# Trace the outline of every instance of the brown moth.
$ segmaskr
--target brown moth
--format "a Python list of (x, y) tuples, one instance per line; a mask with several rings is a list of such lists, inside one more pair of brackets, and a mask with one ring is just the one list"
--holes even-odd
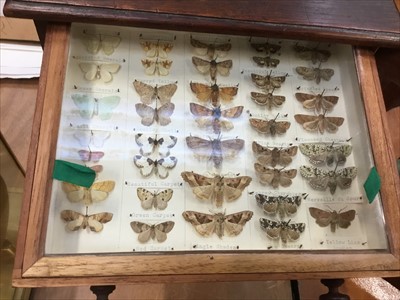
[(279, 164), (280, 165), (285, 166), (289, 165), (292, 161), (292, 157), (296, 155), (298, 147), (296, 146), (292, 146), (285, 148), (280, 149), (276, 147), (271, 148), (262, 146), (256, 142), (254, 140), (252, 144), (252, 149), (254, 153), (258, 156), (257, 160), (260, 164), (265, 165), (269, 165), (273, 167)]
[(208, 237), (215, 233), (216, 233), (219, 238), (221, 238), (225, 235), (230, 236), (236, 236), (242, 232), (244, 225), (253, 217), (253, 212), (249, 211), (243, 211), (227, 215), (224, 213), (208, 214), (192, 211), (184, 211), (182, 215), (186, 221), (190, 222), (201, 236)]
[(142, 103), (136, 103), (135, 106), (137, 114), (141, 117), (141, 124), (145, 126), (149, 126), (156, 122), (161, 126), (165, 126), (171, 123), (171, 118), (170, 118), (174, 111), (175, 107), (174, 103), (167, 103), (157, 108), (152, 108), (152, 107)]
[(296, 177), (297, 173), (296, 169), (285, 170), (281, 169), (271, 168), (266, 167), (256, 162), (254, 166), (256, 174), (259, 178), (261, 184), (271, 186), (274, 188), (278, 188), (279, 186), (286, 187), (290, 186), (292, 183), (292, 179)]
[(141, 203), (142, 208), (148, 210), (146, 209), (150, 209), (153, 207), (160, 210), (164, 210), (168, 205), (169, 200), (172, 198), (173, 194), (173, 190), (171, 189), (167, 189), (160, 191), (156, 191), (152, 192), (144, 188), (139, 187), (138, 189), (137, 187), (137, 195)]
[(84, 187), (80, 186), (70, 183), (66, 182), (62, 182), (62, 189), (65, 193), (69, 201), (76, 203), (76, 202), (80, 202), (86, 206), (98, 202), (105, 200), (108, 196), (113, 190), (115, 186), (115, 181), (107, 180), (109, 181), (101, 181), (93, 183), (91, 187), (89, 188)]
[(152, 41), (144, 41), (140, 43), (143, 49), (146, 53), (146, 56), (152, 58), (161, 58), (165, 59), (168, 57), (168, 53), (173, 49), (173, 44), (168, 42), (162, 42), (158, 40), (154, 42)]
[(133, 83), (136, 92), (139, 94), (141, 102), (147, 105), (151, 104), (154, 100), (159, 100), (162, 105), (166, 104), (170, 102), (172, 97), (175, 93), (177, 89), (177, 82), (165, 85), (159, 86), (157, 85), (153, 86), (149, 85), (137, 80), (136, 79)]
[(211, 44), (204, 43), (196, 39), (194, 39), (191, 35), (190, 42), (193, 47), (194, 47), (197, 54), (203, 56), (207, 55), (209, 59), (212, 59), (216, 57), (221, 57), (219, 58), (225, 57), (230, 50), (231, 48), (231, 43)]
[(310, 162), (315, 165), (322, 165), (326, 164), (329, 166), (333, 165), (334, 161), (338, 165), (344, 165), (347, 157), (351, 154), (352, 150), (352, 146), (348, 144), (340, 144), (335, 147), (334, 142), (330, 143), (309, 143), (299, 144), (299, 148), (302, 154), (308, 157)]
[(188, 136), (186, 139), (186, 143), (189, 148), (194, 152), (196, 157), (200, 159), (205, 159), (212, 160), (216, 169), (222, 167), (222, 162), (224, 158), (228, 158), (227, 159), (235, 157), (244, 147), (244, 140), (236, 138), (234, 139), (221, 140), (221, 138), (211, 139), (207, 140), (198, 137)]
[(141, 60), (142, 64), (145, 69), (145, 74), (148, 75), (154, 75), (167, 76), (169, 73), (169, 69), (170, 69), (173, 62), (170, 60), (162, 59), (156, 58), (158, 59), (143, 59)]
[(287, 121), (276, 121), (277, 118), (279, 114), (273, 119), (267, 120), (266, 120), (255, 118), (249, 118), (250, 125), (257, 131), (265, 134), (275, 136), (276, 134), (281, 135), (285, 133), (289, 128), (291, 123)]
[(266, 42), (264, 43), (250, 43), (251, 47), (255, 49), (258, 52), (263, 52), (267, 54), (274, 54), (280, 50), (281, 48), (281, 46), (279, 45)]
[(200, 128), (206, 128), (211, 127), (214, 133), (219, 134), (221, 133), (221, 129), (230, 130), (234, 127), (232, 122), (226, 119), (228, 118), (233, 119), (237, 118), (241, 116), (243, 110), (243, 106), (238, 106), (223, 110), (221, 110), (219, 106), (214, 108), (208, 108), (204, 106), (194, 103), (190, 103), (190, 110), (193, 115), (197, 117), (196, 122)]
[(331, 55), (330, 51), (326, 50), (317, 49), (317, 47), (312, 48), (298, 45), (297, 44), (293, 46), (293, 47), (299, 57), (304, 60), (311, 60), (314, 65), (318, 62), (326, 62), (329, 58)]
[(227, 60), (219, 62), (216, 62), (215, 58), (210, 61), (204, 60), (200, 58), (194, 56), (193, 58), (192, 56), (192, 61), (197, 70), (202, 74), (206, 74), (209, 73), (212, 80), (216, 82), (216, 79), (217, 73), (222, 76), (228, 76), (232, 67), (232, 60)]
[(280, 62), (280, 60), (275, 58), (271, 58), (270, 56), (262, 57), (256, 56), (252, 56), (253, 60), (258, 66), (263, 67), (276, 67)]
[(351, 223), (355, 218), (356, 212), (355, 210), (350, 210), (342, 212), (342, 210), (337, 211), (335, 210), (327, 211), (314, 207), (310, 207), (309, 210), (311, 216), (315, 219), (317, 224), (322, 227), (326, 227), (330, 225), (330, 231), (335, 234), (336, 228), (341, 228), (345, 229), (349, 227)]
[(237, 199), (242, 195), (242, 191), (249, 185), (253, 178), (246, 176), (228, 177), (226, 176), (214, 175), (214, 177), (208, 177), (192, 172), (182, 172), (181, 175), (185, 182), (189, 184), (197, 198), (204, 201), (209, 201), (213, 203), (218, 207), (222, 207), (223, 200), (229, 202), (233, 201)]
[(103, 228), (103, 224), (107, 223), (112, 220), (113, 215), (112, 213), (104, 212), (99, 213), (90, 215), (87, 214), (87, 207), (86, 210), (86, 214), (84, 215), (78, 212), (70, 210), (65, 210), (61, 211), (61, 218), (67, 223), (66, 228), (72, 231), (76, 231), (80, 229), (85, 229), (88, 227), (91, 231), (96, 232), (100, 232)]
[(286, 216), (291, 216), (296, 213), (298, 208), (301, 204), (302, 200), (307, 198), (308, 194), (304, 193), (300, 196), (287, 196), (289, 195), (281, 196), (269, 196), (262, 194), (256, 194), (255, 196), (258, 206), (262, 208), (265, 214), (274, 216), (279, 213), (279, 217), (282, 219)]
[(144, 243), (149, 242), (150, 238), (154, 240), (155, 239), (159, 242), (163, 242), (167, 239), (167, 235), (173, 228), (175, 223), (172, 221), (168, 221), (157, 224), (149, 224), (137, 221), (130, 222), (131, 227), (134, 232), (139, 234), (138, 237), (139, 242)]
[(273, 107), (277, 108), (281, 106), (285, 101), (285, 96), (275, 95), (273, 95), (273, 89), (272, 92), (267, 93), (267, 94), (255, 92), (251, 92), (251, 99), (256, 103), (261, 106), (266, 106), (270, 111)]
[(334, 70), (332, 69), (322, 69), (318, 67), (316, 68), (311, 67), (311, 68), (301, 66), (297, 66), (295, 70), (299, 74), (303, 76), (303, 79), (308, 80), (314, 80), (318, 85), (323, 78), (325, 81), (329, 81), (330, 79), (334, 74)]
[(256, 86), (266, 91), (270, 91), (276, 88), (280, 88), (283, 82), (285, 82), (286, 76), (271, 76), (272, 71), (267, 75), (266, 76), (260, 75), (253, 73), (251, 75), (252, 81), (254, 82)]
[(296, 99), (302, 103), (304, 108), (308, 109), (313, 110), (317, 113), (323, 112), (326, 111), (331, 111), (338, 101), (339, 98), (336, 96), (325, 96), (323, 95), (325, 90), (322, 90), (324, 91), (320, 94), (315, 95), (311, 94), (301, 93), (296, 93), (295, 95)]
[(338, 129), (344, 122), (344, 118), (340, 117), (326, 117), (325, 113), (317, 116), (310, 115), (298, 114), (294, 115), (295, 120), (302, 125), (305, 130), (312, 132), (319, 131), (321, 135), (326, 131), (330, 133), (337, 133)]
[(316, 190), (325, 191), (328, 187), (332, 196), (335, 192), (338, 185), (342, 189), (346, 189), (350, 188), (352, 181), (357, 175), (357, 167), (349, 167), (341, 169), (336, 171), (337, 165), (335, 170), (327, 171), (316, 167), (310, 166), (301, 166), (299, 170), (301, 175), (305, 178), (311, 187)]
[(291, 220), (287, 221), (274, 221), (263, 218), (259, 218), (261, 228), (265, 231), (268, 237), (272, 239), (281, 239), (283, 243), (287, 243), (287, 241), (295, 241), (299, 239), (300, 235), (305, 229), (305, 223), (295, 223), (289, 224)]
[(217, 107), (220, 105), (220, 101), (227, 103), (233, 100), (233, 99), (237, 94), (238, 90), (238, 86), (221, 87), (215, 83), (210, 85), (199, 83), (190, 82), (190, 86), (193, 93), (195, 93), (198, 100), (202, 102), (206, 102), (211, 101), (212, 106)]

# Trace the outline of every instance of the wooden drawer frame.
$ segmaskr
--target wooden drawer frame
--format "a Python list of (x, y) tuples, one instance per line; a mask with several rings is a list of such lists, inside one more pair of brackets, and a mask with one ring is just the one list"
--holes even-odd
[(288, 253), (283, 251), (266, 252), (224, 253), (207, 252), (195, 253), (187, 252), (180, 254), (107, 254), (85, 255), (45, 255), (44, 250), (47, 220), (50, 201), (52, 176), (61, 110), (62, 94), (67, 60), (69, 37), (69, 24), (50, 24), (47, 29), (43, 61), (29, 157), (24, 200), (21, 217), (13, 279), (14, 286), (49, 286), (96, 285), (141, 282), (225, 281), (246, 280), (331, 278), (382, 276), (400, 276), (400, 232), (397, 228), (400, 214), (400, 186), (396, 168), (388, 126), (385, 117), (385, 109), (373, 52), (367, 49), (355, 48), (354, 55), (369, 128), (372, 147), (376, 166), (382, 181), (381, 195), (389, 244), (389, 251), (297, 251)]

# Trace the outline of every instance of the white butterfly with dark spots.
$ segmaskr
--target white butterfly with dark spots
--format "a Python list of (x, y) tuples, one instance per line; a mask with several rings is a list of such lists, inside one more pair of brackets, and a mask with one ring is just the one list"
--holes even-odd
[(155, 134), (147, 134), (139, 133), (135, 135), (135, 140), (137, 144), (140, 148), (140, 154), (144, 156), (149, 156), (157, 150), (157, 152), (160, 156), (165, 157), (170, 154), (170, 150), (175, 146), (177, 142), (177, 138), (171, 135)]
[(163, 158), (156, 160), (140, 155), (136, 155), (134, 158), (134, 163), (137, 168), (139, 168), (140, 174), (144, 177), (148, 177), (153, 174), (158, 175), (162, 179), (167, 178), (169, 174), (169, 170), (173, 169), (177, 163), (177, 158), (173, 156)]

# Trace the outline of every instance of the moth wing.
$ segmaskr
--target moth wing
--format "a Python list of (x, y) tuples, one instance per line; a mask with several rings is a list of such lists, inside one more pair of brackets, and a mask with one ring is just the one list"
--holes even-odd
[(85, 150), (79, 150), (78, 153), (82, 161), (86, 162), (89, 161), (96, 163), (105, 155), (105, 153), (100, 151), (95, 151), (93, 152)]
[(353, 221), (355, 217), (356, 211), (354, 210), (350, 210), (338, 214), (338, 218), (339, 218), (338, 222), (338, 226), (341, 228), (347, 228), (351, 225), (351, 221)]
[(137, 168), (139, 168), (139, 170), (142, 176), (147, 177), (149, 177), (153, 172), (155, 168), (155, 162), (151, 159), (140, 155), (136, 155), (135, 157), (134, 155), (134, 163)]
[(157, 172), (159, 177), (163, 179), (167, 178), (169, 174), (169, 170), (173, 169), (176, 165), (177, 164), (177, 160), (176, 157), (172, 156), (170, 156), (168, 157), (159, 159), (157, 162)]
[(238, 199), (241, 195), (243, 190), (249, 185), (252, 180), (251, 177), (247, 176), (239, 176), (241, 177), (229, 178), (225, 177), (221, 180), (223, 180), (223, 191), (224, 199), (229, 202)]
[(262, 207), (264, 212), (267, 214), (275, 215), (277, 213), (279, 205), (279, 197), (275, 197), (271, 196), (269, 197), (265, 195), (259, 194), (256, 195), (256, 200), (258, 204), (258, 205)]
[(263, 231), (265, 231), (268, 237), (272, 239), (280, 239), (281, 227), (281, 226), (280, 222), (277, 222), (263, 218), (260, 218), (259, 221), (260, 221), (260, 225)]
[(165, 85), (158, 87), (157, 88), (157, 94), (158, 98), (160, 101), (161, 105), (163, 105), (171, 101), (172, 96), (174, 95), (177, 89), (177, 85), (176, 83), (172, 83), (170, 84)]
[(172, 103), (167, 103), (156, 109), (157, 118), (158, 122), (161, 126), (165, 126), (171, 123), (171, 118), (170, 118), (174, 111), (175, 107), (176, 106)]
[(109, 96), (98, 99), (98, 115), (101, 120), (106, 120), (110, 119), (112, 115), (112, 111), (119, 105), (120, 101), (120, 97), (118, 96)]
[(295, 169), (289, 169), (291, 170), (281, 171), (280, 174), (279, 181), (281, 186), (286, 187), (290, 186), (292, 184), (292, 180), (297, 174), (297, 170)]
[(269, 168), (265, 167), (258, 163), (255, 163), (254, 166), (256, 173), (259, 178), (261, 183), (271, 185), (275, 177), (275, 174), (274, 169)]
[(325, 117), (325, 122), (326, 120), (325, 127), (329, 133), (333, 133), (337, 132), (338, 128), (339, 127), (343, 124), (344, 120), (344, 118), (340, 117)]
[(140, 99), (143, 103), (147, 105), (151, 104), (155, 97), (155, 89), (153, 86), (149, 85), (137, 80), (136, 79), (133, 83), (134, 87), (136, 91), (140, 97)]
[(167, 207), (168, 203), (172, 197), (173, 195), (173, 190), (171, 189), (166, 189), (162, 191), (157, 193), (155, 197), (155, 208), (158, 209), (163, 210)]
[(104, 200), (108, 197), (109, 193), (113, 190), (115, 186), (115, 182), (110, 180), (106, 181), (95, 182), (90, 188), (90, 190), (91, 198), (92, 202), (99, 202)]
[(317, 131), (319, 128), (319, 124), (320, 120), (318, 116), (307, 115), (301, 114), (298, 114), (294, 115), (295, 119), (299, 124), (303, 125), (303, 128), (308, 131)]
[(151, 107), (146, 105), (142, 103), (136, 103), (135, 105), (136, 111), (141, 118), (141, 123), (145, 126), (149, 126), (154, 123), (156, 112), (156, 110)]
[(158, 150), (158, 154), (162, 157), (168, 156), (170, 152), (170, 149), (174, 147), (175, 146), (177, 142), (177, 138), (175, 136), (169, 135), (161, 135), (159, 139), (157, 140)]
[(214, 183), (214, 178), (207, 177), (193, 172), (189, 172), (185, 171), (186, 172), (182, 172), (181, 175), (185, 182), (189, 183), (190, 186), (193, 187), (208, 185), (213, 185)]
[(270, 132), (270, 125), (268, 121), (260, 119), (254, 118), (249, 118), (250, 125), (257, 131), (261, 133), (265, 133), (269, 134)]
[(339, 166), (345, 164), (346, 160), (347, 157), (351, 154), (352, 150), (352, 146), (350, 145), (344, 144), (346, 145), (341, 145), (333, 148), (332, 152), (335, 159)]
[(196, 94), (197, 99), (204, 102), (209, 100), (211, 97), (212, 90), (210, 86), (208, 85), (203, 84), (199, 83), (190, 82), (190, 85), (192, 92)]
[(291, 123), (287, 121), (277, 121), (279, 122), (275, 122), (275, 129), (277, 134), (282, 134), (286, 133), (286, 132), (290, 127)]
[(172, 62), (173, 61), (167, 60), (161, 60), (156, 63), (156, 69), (158, 70), (158, 74), (162, 76), (167, 76), (169, 73), (169, 69), (171, 68)]
[(121, 41), (121, 38), (118, 36), (103, 36), (102, 34), (101, 39), (101, 47), (103, 51), (106, 55), (111, 55), (119, 45)]
[(320, 165), (324, 164), (327, 158), (327, 155), (328, 149), (326, 145), (321, 143), (312, 143), (308, 144), (300, 144), (299, 147), (300, 151), (309, 158), (311, 163), (315, 165)]
[(236, 118), (240, 117), (243, 111), (244, 106), (237, 106), (227, 109), (221, 111), (221, 116), (228, 118)]
[(305, 228), (305, 224), (303, 223), (294, 223), (296, 224), (291, 224), (287, 225), (287, 236), (290, 241), (295, 241), (299, 239), (300, 235), (304, 230)]
[(169, 43), (160, 43), (158, 46), (158, 57), (166, 59), (168, 57), (168, 53), (172, 50), (173, 46), (173, 44)]
[(94, 34), (84, 33), (84, 38), (82, 39), (83, 43), (85, 46), (87, 51), (92, 54), (97, 54), (99, 51), (101, 47), (101, 43), (100, 36), (99, 34)]
[(341, 189), (346, 189), (350, 187), (351, 185), (352, 180), (356, 177), (357, 173), (357, 168), (355, 167), (349, 167), (341, 169), (338, 171), (336, 171), (336, 182)]
[(169, 233), (173, 228), (175, 223), (172, 221), (168, 221), (161, 223), (154, 226), (155, 236), (158, 242), (164, 242), (167, 238), (167, 233)]
[(330, 79), (334, 74), (334, 70), (332, 69), (320, 69), (320, 74), (321, 78), (327, 81), (331, 80)]
[(100, 65), (100, 76), (103, 81), (103, 82), (107, 83), (112, 81), (113, 79), (112, 73), (113, 74), (114, 74), (118, 72), (121, 66), (119, 64), (115, 64), (109, 63), (111, 64), (104, 64)]
[(91, 231), (98, 232), (102, 231), (103, 227), (103, 224), (107, 223), (112, 220), (113, 214), (111, 213), (105, 212), (101, 212), (103, 213), (94, 214), (87, 217), (87, 222), (89, 227)]
[(79, 66), (82, 71), (84, 74), (84, 78), (87, 80), (91, 81), (95, 80), (98, 72), (98, 65), (93, 63), (79, 63)]
[(206, 214), (193, 211), (184, 211), (182, 214), (185, 220), (192, 224), (196, 230), (200, 235), (208, 237), (208, 236), (212, 235), (215, 231), (216, 223), (214, 215)]
[(310, 80), (314, 80), (316, 77), (316, 71), (312, 68), (303, 67), (299, 66), (300, 67), (296, 67), (296, 69), (295, 69), (297, 73), (303, 76), (303, 79)]
[(66, 182), (62, 182), (62, 189), (66, 194), (67, 197), (69, 201), (74, 202), (78, 202), (82, 201), (85, 197), (85, 188), (71, 183)]
[(315, 219), (317, 224), (322, 227), (326, 227), (331, 224), (332, 220), (332, 212), (326, 211), (318, 208), (312, 207), (310, 207), (309, 210), (311, 216)]
[(206, 140), (198, 137), (197, 137), (190, 136), (186, 137), (186, 143), (188, 147), (194, 151), (195, 155), (196, 155), (200, 158), (206, 158), (210, 157), (212, 152), (213, 148), (212, 142), (210, 140)]
[(311, 94), (301, 93), (295, 93), (295, 96), (298, 101), (302, 103), (306, 102), (304, 101), (315, 100), (316, 98), (316, 96)]
[(236, 138), (237, 139), (230, 139), (221, 141), (221, 143), (222, 155), (227, 158), (231, 158), (237, 155), (237, 153), (243, 149), (244, 147), (244, 140)]
[(198, 40), (191, 37), (190, 40), (191, 45), (195, 48), (195, 52), (199, 55), (204, 56), (207, 54), (208, 50), (208, 44), (206, 44)]
[(104, 146), (105, 141), (109, 138), (110, 138), (111, 134), (109, 131), (99, 130), (91, 130), (93, 131), (88, 131), (86, 132), (90, 134), (91, 144), (92, 144), (96, 147), (98, 147), (100, 148)]
[(142, 47), (142, 48), (145, 52), (147, 57), (151, 57), (152, 58), (157, 56), (158, 50), (157, 52), (158, 45), (157, 43), (149, 41), (144, 41), (140, 43)]
[(83, 224), (85, 219), (85, 216), (77, 212), (70, 210), (65, 210), (61, 211), (61, 217), (66, 223), (67, 221), (66, 228), (72, 231), (75, 231), (81, 228), (83, 228)]
[(156, 196), (153, 193), (148, 190), (144, 188), (139, 187), (138, 189), (137, 187), (137, 195), (141, 203), (142, 208), (145, 209), (151, 209), (156, 200), (155, 201)]
[(232, 67), (232, 60), (226, 60), (217, 63), (217, 70), (220, 75), (224, 76), (228, 76)]
[(210, 62), (194, 56), (193, 58), (192, 56), (192, 62), (195, 66), (198, 71), (202, 74), (205, 74), (210, 72), (211, 65)]
[(70, 96), (72, 98), (74, 103), (79, 109), (79, 113), (82, 118), (89, 119), (93, 117), (95, 109), (95, 102), (94, 98), (89, 96), (85, 94), (74, 94)]
[(139, 234), (138, 237), (139, 242), (144, 243), (148, 241), (151, 237), (154, 230), (153, 226), (150, 225), (142, 222), (136, 221), (132, 221), (130, 224), (132, 229), (134, 232)]
[(140, 154), (144, 156), (148, 156), (153, 153), (155, 146), (155, 138), (153, 138), (153, 136), (142, 134), (144, 133), (139, 133), (135, 135), (135, 140), (136, 144), (140, 147)]
[(285, 209), (286, 214), (290, 216), (291, 215), (295, 214), (297, 211), (297, 209), (300, 205), (301, 201), (301, 197), (300, 196), (297, 196), (293, 197), (288, 197), (285, 199), (283, 201), (284, 211)]
[(236, 213), (225, 216), (224, 225), (224, 230), (228, 236), (236, 236), (242, 232), (243, 230), (244, 225), (252, 218), (253, 214), (253, 212), (249, 211), (244, 211)]
[(202, 105), (201, 105), (194, 103), (190, 103), (190, 110), (193, 115), (198, 117), (209, 116), (213, 116), (213, 109), (208, 108)]
[(321, 96), (321, 105), (324, 110), (331, 111), (338, 101), (339, 98), (336, 96)]
[(261, 67), (265, 65), (266, 63), (265, 59), (262, 57), (253, 56), (252, 58), (255, 63), (259, 66), (261, 66)]
[(148, 75), (153, 75), (155, 74), (157, 65), (155, 60), (143, 59), (141, 61), (143, 66), (145, 69), (145, 74)]

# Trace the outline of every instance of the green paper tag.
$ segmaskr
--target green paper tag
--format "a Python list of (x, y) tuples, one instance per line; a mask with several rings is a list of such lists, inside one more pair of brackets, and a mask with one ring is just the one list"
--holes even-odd
[(366, 193), (369, 203), (372, 203), (379, 191), (381, 187), (381, 180), (375, 166), (371, 169), (371, 170), (369, 175), (367, 179), (364, 184), (364, 189)]
[(61, 160), (55, 160), (55, 163), (53, 171), (53, 178), (62, 181), (70, 183), (88, 188), (92, 185), (95, 179), (96, 175), (95, 171), (88, 167), (73, 163)]

